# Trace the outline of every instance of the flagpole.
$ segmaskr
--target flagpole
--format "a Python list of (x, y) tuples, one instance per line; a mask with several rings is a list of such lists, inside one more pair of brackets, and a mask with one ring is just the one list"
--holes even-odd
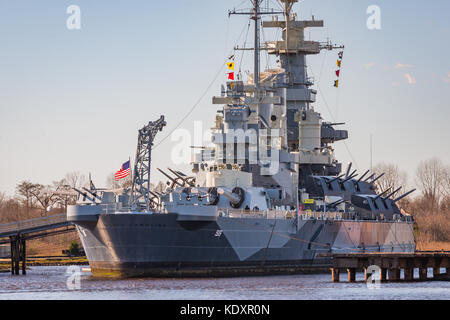
[(131, 183), (133, 183), (133, 171), (131, 169), (131, 158), (129, 155), (129, 165), (130, 173)]

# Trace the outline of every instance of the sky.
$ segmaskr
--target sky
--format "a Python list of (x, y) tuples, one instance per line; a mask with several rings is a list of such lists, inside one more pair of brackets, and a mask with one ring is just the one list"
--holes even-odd
[[(152, 179), (155, 183), (163, 177), (154, 169), (170, 167), (188, 171), (190, 165), (173, 163), (171, 154), (178, 141), (172, 141), (171, 131), (193, 134), (194, 122), (200, 120), (205, 129), (212, 126), (218, 106), (211, 105), (211, 96), (220, 95), (220, 85), (227, 80), (223, 65), (236, 43), (242, 45), (248, 20), (245, 16), (228, 16), (228, 9), (249, 7), (249, 0), (176, 0), (172, 1), (40, 0), (0, 0), (0, 191), (13, 196), (17, 184), (24, 180), (45, 184), (61, 179), (66, 173), (77, 171), (87, 176), (90, 171), (97, 186), (105, 185), (108, 175), (118, 170), (123, 162), (136, 154), (137, 129), (164, 114), (169, 125), (157, 135), (152, 164)], [(370, 167), (370, 135), (373, 141), (373, 164), (384, 162), (396, 164), (413, 178), (417, 165), (424, 160), (437, 156), (446, 164), (450, 164), (450, 59), (450, 21), (448, 17), (450, 2), (446, 0), (423, 1), (389, 0), (303, 0), (293, 8), (299, 18), (309, 19), (312, 15), (325, 21), (325, 28), (309, 28), (305, 35), (313, 40), (324, 41), (329, 38), (334, 43), (345, 45), (339, 89), (333, 87), (336, 67), (337, 51), (331, 51), (308, 57), (309, 75), (313, 77), (319, 93), (314, 107), (326, 121), (344, 122), (350, 136), (346, 143), (335, 143), (336, 157), (346, 165), (350, 161), (363, 172)], [(381, 30), (367, 29), (367, 7), (377, 4), (381, 11)], [(81, 29), (69, 30), (66, 23), (70, 15), (66, 9), (71, 5), (78, 5), (81, 11)], [(262, 67), (274, 66), (275, 57), (261, 56)], [(243, 60), (242, 71), (253, 69), (248, 52)], [(273, 39), (276, 33), (265, 30), (264, 40)], [(179, 125), (194, 105), (192, 113)]]

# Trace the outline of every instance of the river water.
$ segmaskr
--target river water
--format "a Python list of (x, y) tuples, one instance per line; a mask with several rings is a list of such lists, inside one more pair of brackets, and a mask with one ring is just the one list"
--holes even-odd
[[(80, 267), (35, 267), (31, 267), (26, 276), (12, 276), (8, 273), (0, 273), (0, 299), (26, 300), (43, 299), (95, 300), (99, 299), (164, 300), (267, 300), (277, 299), (286, 300), (293, 299), (298, 300), (359, 299), (368, 300), (373, 299), (388, 300), (417, 299), (450, 300), (450, 282), (441, 281), (431, 282), (399, 283), (380, 283), (379, 288), (369, 289), (364, 282), (350, 284), (345, 282), (346, 275), (341, 275), (341, 283), (331, 283), (331, 274), (299, 275), (231, 278), (181, 279), (138, 279), (106, 280), (96, 279), (88, 272), (81, 271)], [(363, 273), (357, 273), (357, 281), (363, 281)]]

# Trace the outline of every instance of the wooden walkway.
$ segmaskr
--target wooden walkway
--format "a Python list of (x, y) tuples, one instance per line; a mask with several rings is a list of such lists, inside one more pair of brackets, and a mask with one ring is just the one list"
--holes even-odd
[[(26, 240), (36, 239), (52, 235), (70, 232), (76, 230), (72, 223), (66, 220), (66, 213), (62, 214), (39, 218), (14, 222), (0, 225), (0, 244), (5, 244), (9, 243), (11, 246), (11, 273), (14, 275), (18, 275), (21, 268), (22, 270), (22, 274), (26, 275)], [(22, 262), (22, 268), (19, 267)]]
[[(406, 253), (359, 253), (337, 254), (333, 254), (333, 267), (331, 268), (332, 282), (340, 282), (340, 271), (347, 272), (349, 282), (356, 282), (356, 271), (363, 270), (365, 275), (365, 281), (367, 281), (372, 273), (379, 273), (381, 282), (391, 282), (404, 281), (409, 282), (416, 281), (445, 280), (450, 280), (450, 252), (447, 251), (433, 252), (422, 251), (424, 252)], [(433, 268), (433, 277), (428, 279), (428, 268)], [(414, 278), (414, 272), (417, 268), (419, 272), (419, 278)], [(441, 274), (441, 268), (445, 268), (445, 272)], [(401, 279), (401, 270), (403, 270), (404, 275)]]

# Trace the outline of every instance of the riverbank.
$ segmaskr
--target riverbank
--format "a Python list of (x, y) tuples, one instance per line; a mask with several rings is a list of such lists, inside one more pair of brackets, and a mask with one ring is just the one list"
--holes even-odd
[[(90, 265), (86, 257), (78, 257), (56, 256), (32, 256), (27, 258), (27, 266), (31, 267), (36, 266), (60, 266), (81, 265), (79, 266), (86, 265)], [(0, 272), (10, 272), (11, 268), (10, 259), (0, 259)]]
[(417, 241), (416, 246), (416, 250), (419, 251), (450, 251), (450, 242), (431, 242)]

